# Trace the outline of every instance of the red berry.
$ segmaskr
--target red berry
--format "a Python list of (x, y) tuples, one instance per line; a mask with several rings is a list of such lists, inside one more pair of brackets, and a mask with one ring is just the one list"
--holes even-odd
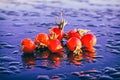
[(69, 38), (66, 44), (70, 51), (74, 51), (77, 47), (80, 48), (82, 47), (80, 39), (79, 39), (75, 37), (71, 37), (70, 40)]
[(25, 45), (33, 42), (32, 41), (30, 38), (26, 38), (21, 41), (21, 45)]
[(22, 40), (21, 43), (21, 50), (25, 53), (32, 53), (35, 49), (36, 47), (34, 43), (31, 39), (27, 38), (26, 38)]
[(35, 44), (39, 46), (40, 45), (42, 45), (47, 46), (49, 38), (47, 34), (45, 33), (40, 33), (35, 37), (34, 42)]
[(62, 30), (57, 27), (52, 27), (54, 28), (50, 29), (50, 32), (54, 32), (56, 35), (58, 40), (62, 40), (62, 39), (64, 35), (64, 34), (63, 30)]
[(95, 35), (91, 34), (85, 34), (81, 39), (82, 45), (85, 47), (90, 48), (96, 45), (96, 40), (97, 40)]
[(55, 53), (60, 51), (61, 49), (62, 51), (63, 46), (62, 48), (61, 42), (57, 39), (51, 39), (53, 40), (49, 40), (48, 44), (48, 48), (51, 52)]
[(68, 39), (72, 37), (77, 37), (79, 40), (81, 37), (79, 33), (78, 33), (74, 30), (69, 30), (71, 31), (67, 32), (66, 37)]

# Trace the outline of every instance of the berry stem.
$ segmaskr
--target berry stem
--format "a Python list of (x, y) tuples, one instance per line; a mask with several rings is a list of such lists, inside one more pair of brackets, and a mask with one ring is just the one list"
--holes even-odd
[(64, 28), (67, 23), (65, 19), (63, 18), (63, 14), (64, 14), (62, 10), (61, 15), (61, 22), (59, 23), (57, 22), (58, 18), (58, 16), (56, 17), (56, 21), (55, 21), (58, 26), (60, 30), (64, 30)]

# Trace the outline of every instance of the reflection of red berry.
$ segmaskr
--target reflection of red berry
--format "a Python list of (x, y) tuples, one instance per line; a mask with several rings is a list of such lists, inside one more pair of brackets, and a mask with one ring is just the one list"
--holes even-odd
[(86, 51), (85, 53), (84, 51), (84, 58), (88, 58), (90, 62), (91, 61), (94, 60), (96, 55), (96, 53), (94, 52), (90, 52)]
[(62, 50), (63, 46), (62, 48), (61, 42), (57, 39), (51, 39), (53, 40), (49, 40), (48, 44), (48, 48), (51, 52), (55, 53), (56, 52), (60, 52), (58, 51)]
[(80, 48), (82, 47), (80, 39), (79, 39), (75, 37), (71, 37), (70, 40), (69, 38), (66, 44), (70, 51), (73, 51), (77, 48), (81, 49)]
[(25, 53), (32, 53), (35, 49), (36, 47), (33, 41), (29, 38), (26, 38), (22, 40), (21, 43), (21, 50)]
[(95, 52), (95, 48), (93, 47), (86, 47), (86, 50), (90, 52)]
[(50, 53), (47, 49), (45, 52), (44, 50), (41, 54), (40, 52), (40, 57), (43, 58), (48, 58), (50, 54)]
[(51, 54), (50, 59), (53, 61), (60, 61), (61, 57), (59, 55), (55, 54)]
[(77, 61), (82, 59), (83, 57), (82, 56), (84, 55), (80, 54), (76, 56), (73, 56), (75, 55), (71, 52), (70, 52), (67, 57), (69, 57), (67, 58), (73, 61)]
[(92, 34), (88, 33), (90, 34), (85, 34), (81, 39), (82, 45), (87, 48), (91, 48), (91, 47), (95, 46), (96, 42), (96, 36)]
[(62, 30), (57, 27), (52, 27), (54, 28), (50, 29), (50, 32), (54, 32), (56, 35), (58, 40), (62, 40), (62, 39), (64, 35), (64, 34), (63, 30)]

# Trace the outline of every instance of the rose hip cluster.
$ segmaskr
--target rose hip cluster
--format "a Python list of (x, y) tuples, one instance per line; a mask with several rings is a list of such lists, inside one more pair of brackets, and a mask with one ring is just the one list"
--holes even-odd
[[(33, 42), (30, 38), (26, 38), (21, 41), (21, 50), (25, 53), (23, 54), (28, 53), (35, 53), (33, 52), (37, 50), (35, 49), (39, 50), (37, 49), (41, 50), (39, 49), (43, 48), (41, 49), (46, 48), (52, 53), (58, 53), (62, 51), (63, 51), (64, 47), (62, 46), (66, 46), (69, 51), (73, 52), (73, 54), (78, 55), (84, 51), (95, 52), (94, 45), (95, 47), (96, 41), (96, 36), (94, 34), (90, 33), (89, 34), (89, 30), (83, 29), (81, 29), (71, 30), (66, 33), (64, 31), (64, 27), (67, 23), (63, 17), (62, 18), (62, 19), (60, 23), (59, 23), (56, 21), (57, 26), (55, 27), (53, 27), (50, 29), (49, 30), (50, 33), (49, 34), (45, 33), (41, 33), (37, 34)], [(62, 41), (64, 37), (65, 40), (66, 38), (65, 45), (62, 45)]]

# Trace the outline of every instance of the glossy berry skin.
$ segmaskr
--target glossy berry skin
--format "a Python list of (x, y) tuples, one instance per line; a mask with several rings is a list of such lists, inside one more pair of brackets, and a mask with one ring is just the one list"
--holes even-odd
[(34, 42), (36, 45), (37, 45), (41, 43), (47, 46), (49, 38), (47, 34), (45, 33), (40, 33), (35, 37)]
[(26, 38), (21, 41), (21, 45), (26, 45), (33, 42), (32, 41), (30, 38)]
[(83, 46), (87, 48), (90, 48), (96, 45), (96, 40), (97, 40), (95, 35), (88, 33), (90, 34), (84, 34), (86, 35), (82, 36), (81, 41)]
[(75, 37), (71, 37), (71, 38), (67, 40), (66, 44), (68, 48), (70, 51), (74, 51), (76, 48), (77, 47), (81, 48), (82, 46), (80, 39), (79, 39)]
[(77, 37), (79, 40), (81, 37), (79, 33), (78, 33), (74, 30), (70, 30), (68, 33), (67, 31), (66, 38), (69, 39), (72, 37)]
[(61, 42), (57, 39), (51, 39), (53, 40), (49, 40), (48, 44), (48, 48), (52, 53), (56, 53), (60, 51), (61, 49), (62, 51), (63, 46), (62, 48)]
[(29, 38), (26, 38), (22, 40), (21, 43), (21, 50), (25, 53), (32, 53), (35, 49), (36, 47), (33, 41)]
[(58, 40), (62, 40), (62, 39), (64, 35), (64, 34), (63, 30), (62, 30), (57, 27), (54, 27), (50, 30), (53, 31), (58, 37), (57, 38)]

